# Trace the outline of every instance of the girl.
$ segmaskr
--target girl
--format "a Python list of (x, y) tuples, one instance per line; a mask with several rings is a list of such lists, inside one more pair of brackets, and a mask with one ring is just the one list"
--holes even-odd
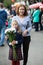
[[(23, 43), (23, 38), (21, 33), (22, 33), (21, 29), (20, 29), (16, 20), (14, 20), (11, 24), (11, 28), (15, 28), (16, 30), (16, 40), (13, 40), (11, 44), (7, 44), (9, 45), (9, 58), (12, 62), (12, 65), (20, 65), (20, 60), (24, 59), (22, 58), (21, 47), (21, 43)], [(13, 50), (12, 46), (15, 45), (16, 45), (16, 50), (18, 58), (19, 59), (15, 60), (13, 58)]]

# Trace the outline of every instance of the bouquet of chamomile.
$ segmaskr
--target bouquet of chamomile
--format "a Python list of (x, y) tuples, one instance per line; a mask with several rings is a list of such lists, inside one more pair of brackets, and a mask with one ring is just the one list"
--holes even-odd
[[(8, 37), (9, 41), (9, 45), (13, 44), (11, 43), (13, 40), (17, 40), (15, 39), (16, 37), (16, 29), (14, 28), (9, 28), (5, 30), (5, 33)], [(15, 44), (11, 47), (13, 47), (13, 59), (15, 59), (16, 61), (17, 57), (16, 50), (16, 45)]]

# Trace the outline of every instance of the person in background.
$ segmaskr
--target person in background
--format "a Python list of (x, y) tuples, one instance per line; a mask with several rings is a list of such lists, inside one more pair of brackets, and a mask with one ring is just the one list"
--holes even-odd
[(19, 6), (17, 11), (17, 15), (12, 18), (12, 22), (13, 20), (17, 20), (18, 24), (20, 27), (22, 31), (23, 41), (23, 57), (24, 57), (23, 61), (23, 65), (26, 65), (27, 64), (28, 56), (28, 52), (31, 39), (30, 30), (31, 32), (32, 27), (30, 17), (27, 12), (27, 10), (25, 6), (26, 5), (20, 4), (20, 6)]
[(42, 20), (43, 16), (42, 18), (43, 12), (43, 7), (42, 9), (40, 5), (40, 11), (39, 18), (40, 30), (41, 32), (43, 29), (42, 22), (43, 18)]
[(11, 27), (10, 23), (11, 24), (13, 16), (16, 16), (16, 7), (13, 3), (11, 6), (11, 9), (9, 11), (10, 15), (8, 17), (8, 27), (10, 28)]
[(5, 10), (4, 11), (4, 7), (3, 3), (0, 3), (0, 47), (5, 45), (2, 43), (4, 43), (4, 39), (5, 33), (4, 35), (5, 27), (5, 23), (7, 19), (7, 14)]
[(11, 9), (10, 13), (12, 16), (16, 16), (16, 9), (14, 5), (11, 5)]
[(28, 14), (30, 17), (31, 19), (31, 10), (28, 8), (27, 10)]
[(38, 28), (39, 22), (39, 17), (40, 11), (39, 7), (37, 8), (36, 9), (33, 14), (34, 15), (32, 15), (35, 28), (35, 31), (39, 31), (39, 26)]

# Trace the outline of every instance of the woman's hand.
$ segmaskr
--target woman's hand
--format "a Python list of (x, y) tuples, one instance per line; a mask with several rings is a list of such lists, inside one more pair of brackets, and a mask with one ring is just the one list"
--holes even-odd
[(24, 35), (25, 37), (28, 32), (28, 30), (26, 30), (22, 33), (23, 37)]

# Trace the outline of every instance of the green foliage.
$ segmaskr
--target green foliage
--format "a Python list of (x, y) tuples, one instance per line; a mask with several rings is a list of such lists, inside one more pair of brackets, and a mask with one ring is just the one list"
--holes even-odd
[(7, 34), (10, 42), (13, 42), (11, 41), (15, 40), (16, 35), (15, 32), (16, 31), (9, 31), (5, 34)]
[(12, 1), (10, 0), (4, 0), (4, 2), (3, 2), (5, 7), (10, 8), (10, 7), (12, 3)]

